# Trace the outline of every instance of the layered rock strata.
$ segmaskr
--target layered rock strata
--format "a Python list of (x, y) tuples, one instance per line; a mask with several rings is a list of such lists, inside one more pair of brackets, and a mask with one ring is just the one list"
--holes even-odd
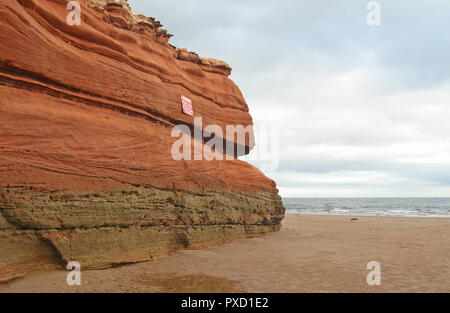
[[(170, 149), (177, 138), (171, 136), (172, 128), (180, 123), (194, 129), (194, 119), (181, 111), (180, 94), (192, 99), (196, 117), (202, 117), (203, 125), (215, 124), (225, 129), (227, 125), (251, 126), (253, 122), (240, 90), (229, 78), (232, 69), (223, 61), (203, 58), (192, 52), (174, 47), (168, 43), (170, 36), (159, 21), (132, 12), (125, 0), (81, 0), (81, 25), (67, 25), (67, 0), (0, 0), (0, 281), (7, 281), (24, 275), (32, 271), (60, 267), (72, 260), (80, 262), (83, 269), (108, 267), (117, 264), (148, 260), (176, 249), (199, 248), (256, 234), (279, 230), (284, 211), (275, 183), (251, 165), (238, 160), (173, 160)], [(205, 143), (192, 140), (192, 146), (202, 149)], [(253, 146), (248, 139), (244, 144), (246, 154)]]

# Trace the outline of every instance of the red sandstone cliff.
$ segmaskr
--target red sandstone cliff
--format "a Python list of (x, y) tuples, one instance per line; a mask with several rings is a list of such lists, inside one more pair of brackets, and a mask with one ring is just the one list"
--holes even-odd
[[(79, 261), (83, 268), (98, 268), (120, 263), (147, 260), (174, 249), (191, 247), (195, 248), (229, 240), (245, 235), (277, 230), (284, 215), (284, 210), (274, 182), (250, 165), (240, 161), (174, 161), (171, 156), (171, 146), (177, 139), (170, 136), (173, 125), (184, 124), (193, 127), (193, 118), (181, 111), (180, 94), (193, 99), (195, 116), (203, 117), (203, 125), (216, 124), (225, 129), (225, 125), (252, 125), (247, 105), (238, 88), (228, 77), (232, 69), (222, 61), (202, 58), (186, 50), (173, 47), (168, 42), (170, 36), (155, 19), (132, 13), (125, 0), (81, 0), (81, 26), (71, 26), (66, 23), (67, 11), (65, 0), (0, 0), (0, 282), (34, 271), (60, 265), (72, 260)], [(246, 141), (246, 152), (251, 148), (251, 143)]]

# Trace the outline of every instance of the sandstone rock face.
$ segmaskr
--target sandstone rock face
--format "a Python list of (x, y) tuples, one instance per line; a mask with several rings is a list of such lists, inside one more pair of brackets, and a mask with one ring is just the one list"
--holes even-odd
[[(116, 264), (148, 260), (176, 249), (198, 248), (246, 236), (279, 230), (284, 211), (275, 183), (249, 164), (236, 160), (174, 160), (171, 155), (172, 144), (178, 139), (171, 136), (172, 128), (179, 123), (194, 129), (193, 118), (181, 111), (180, 94), (192, 99), (196, 116), (202, 116), (203, 125), (215, 124), (225, 129), (226, 125), (253, 125), (247, 105), (239, 89), (228, 77), (232, 69), (223, 61), (202, 58), (191, 52), (171, 46), (168, 42), (170, 36), (158, 21), (132, 12), (125, 0), (81, 0), (81, 26), (71, 26), (66, 23), (67, 0), (0, 0), (0, 282), (22, 276), (32, 271), (64, 266), (69, 260), (79, 261), (83, 269), (108, 267)], [(192, 140), (192, 146), (202, 149), (205, 143)], [(245, 141), (246, 152), (251, 149), (250, 141)]]

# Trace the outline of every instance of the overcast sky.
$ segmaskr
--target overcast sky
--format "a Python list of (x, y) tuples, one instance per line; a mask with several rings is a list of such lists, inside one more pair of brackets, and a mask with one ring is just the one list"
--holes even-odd
[(199, 0), (167, 0), (163, 1), (129, 0), (132, 10), (159, 19), (174, 36), (170, 41), (174, 45), (187, 48), (203, 56), (221, 59), (232, 65), (233, 72), (230, 78), (240, 87), (248, 104), (255, 123), (279, 133), (279, 150), (268, 154), (275, 158), (279, 156), (278, 167), (272, 168), (253, 162), (276, 182), (282, 196), (299, 197), (393, 197), (450, 196), (450, 0), (381, 0), (381, 26), (369, 26), (366, 21), (368, 0), (271, 0), (233, 0), (221, 1)]

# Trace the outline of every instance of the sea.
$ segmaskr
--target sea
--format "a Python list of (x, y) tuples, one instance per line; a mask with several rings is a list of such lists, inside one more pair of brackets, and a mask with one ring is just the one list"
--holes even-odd
[(306, 214), (329, 215), (369, 216), (386, 216), (409, 217), (450, 217), (450, 198), (283, 198), (283, 202), (286, 209), (286, 214)]

